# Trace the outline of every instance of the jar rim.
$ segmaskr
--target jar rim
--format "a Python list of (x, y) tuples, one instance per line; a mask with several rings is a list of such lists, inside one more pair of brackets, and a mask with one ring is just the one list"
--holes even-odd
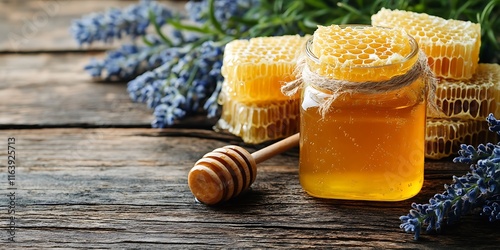
[[(351, 66), (348, 68), (356, 68), (360, 69), (367, 68), (382, 68), (390, 66), (399, 65), (403, 64), (414, 58), (418, 54), (419, 48), (418, 44), (414, 38), (409, 34), (405, 31), (409, 41), (411, 48), (411, 52), (407, 55), (405, 55), (403, 60), (395, 63), (391, 63), (382, 65), (371, 66), (361, 65)], [(311, 59), (316, 63), (321, 63), (319, 59), (313, 52), (311, 49), (313, 44), (314, 36), (312, 36), (306, 41), (305, 50), (306, 54), (309, 59)], [(388, 27), (357, 24), (347, 24), (345, 25), (337, 25), (343, 29), (348, 27), (355, 28), (359, 28), (374, 27), (386, 29), (394, 29)]]

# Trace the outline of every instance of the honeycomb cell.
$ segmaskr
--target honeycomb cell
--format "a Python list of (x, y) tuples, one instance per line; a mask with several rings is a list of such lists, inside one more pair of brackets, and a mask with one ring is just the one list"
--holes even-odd
[(475, 145), (484, 144), (488, 142), (494, 143), (498, 142), (498, 136), (494, 133), (488, 132), (488, 125), (486, 121), (472, 120), (437, 119), (427, 119), (425, 157), (431, 159), (439, 159), (454, 155), (458, 152), (461, 144)]
[(447, 20), (439, 17), (407, 11), (393, 10), (382, 8), (379, 12), (371, 16), (372, 25), (388, 27), (397, 27), (405, 29), (418, 43), (421, 49), (425, 52), (429, 59), (429, 64), (431, 68), (438, 77), (454, 79), (470, 79), (476, 70), (478, 65), (481, 40), (481, 34), (480, 25), (466, 21), (452, 20)]
[[(484, 121), (489, 113), (493, 113), (500, 118), (500, 107), (497, 103), (500, 98), (500, 65), (496, 64), (479, 64), (476, 72), (471, 79), (465, 80), (441, 80), (437, 87), (436, 94), (436, 103), (448, 118), (472, 119)], [(428, 112), (428, 117), (438, 118), (438, 116), (432, 112)]]

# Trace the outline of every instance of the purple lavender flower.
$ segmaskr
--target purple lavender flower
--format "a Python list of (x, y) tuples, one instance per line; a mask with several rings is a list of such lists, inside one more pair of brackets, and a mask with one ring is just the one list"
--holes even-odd
[(164, 6), (154, 1), (147, 0), (143, 0), (139, 3), (128, 7), (123, 10), (113, 8), (104, 13), (96, 13), (90, 14), (78, 20), (73, 21), (71, 28), (71, 32), (75, 39), (80, 45), (93, 43), (95, 41), (110, 42), (114, 39), (120, 39), (125, 35), (135, 38), (146, 34), (146, 30), (150, 23), (150, 12), (154, 15), (156, 23), (160, 26), (173, 16), (171, 11)]
[(497, 200), (493, 201), (486, 201), (486, 203), (483, 207), (481, 214), (481, 215), (486, 216), (487, 216), (490, 222), (492, 222), (500, 220), (500, 199), (499, 201), (497, 197)]
[(92, 59), (84, 68), (94, 77), (102, 77), (106, 80), (129, 80), (147, 71), (155, 68), (162, 64), (166, 59), (163, 55), (168, 48), (165, 44), (152, 47), (126, 44), (117, 49), (107, 52), (106, 57), (102, 60)]
[(149, 108), (154, 108), (160, 101), (164, 94), (162, 90), (163, 85), (167, 85), (167, 80), (170, 75), (172, 66), (177, 64), (179, 60), (184, 54), (179, 48), (169, 48), (157, 54), (160, 56), (153, 61), (157, 61), (162, 62), (162, 65), (153, 70), (148, 71), (129, 82), (127, 88), (130, 97), (134, 102), (148, 103)]
[(487, 118), (487, 120), (490, 126), (489, 127), (490, 131), (494, 132), (500, 135), (500, 121), (495, 118), (493, 114), (490, 114)]
[(179, 92), (177, 88), (171, 87), (165, 88), (165, 96), (161, 99), (161, 103), (155, 107), (154, 112), (155, 119), (151, 123), (152, 127), (157, 128), (162, 128), (167, 127), (173, 125), (175, 121), (181, 119), (186, 115), (186, 111), (182, 108), (186, 102), (186, 98)]
[[(161, 67), (168, 67), (170, 71), (162, 84), (161, 99), (159, 95), (151, 96), (147, 96), (146, 101), (154, 111), (155, 120), (152, 122), (153, 127), (161, 128), (172, 125), (174, 121), (183, 117), (189, 114), (198, 113), (203, 110), (207, 112), (210, 118), (217, 114), (218, 106), (216, 99), (223, 79), (220, 74), (220, 70), (222, 65), (223, 45), (210, 41), (206, 41), (199, 46), (194, 48), (186, 47), (179, 50), (185, 51), (175, 63), (167, 66), (162, 65)], [(129, 85), (129, 94), (136, 96), (145, 96), (142, 94), (138, 94), (135, 86), (140, 85), (134, 79)]]

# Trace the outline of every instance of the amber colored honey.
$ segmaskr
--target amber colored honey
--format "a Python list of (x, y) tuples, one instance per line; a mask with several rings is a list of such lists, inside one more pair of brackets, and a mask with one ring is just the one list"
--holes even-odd
[[(300, 182), (304, 190), (314, 197), (362, 200), (397, 201), (409, 198), (417, 194), (422, 187), (424, 170), (425, 118), (426, 106), (425, 99), (422, 93), (423, 85), (422, 81), (418, 80), (409, 86), (392, 93), (364, 96), (345, 96), (338, 99), (323, 118), (318, 111), (317, 100), (326, 94), (310, 86), (305, 88), (301, 111), (300, 167), (299, 172)], [(415, 95), (420, 98), (414, 99)]]

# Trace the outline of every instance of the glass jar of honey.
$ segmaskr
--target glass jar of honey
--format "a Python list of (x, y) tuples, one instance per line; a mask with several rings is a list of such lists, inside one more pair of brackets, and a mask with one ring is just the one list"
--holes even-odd
[(423, 78), (419, 66), (419, 48), (414, 39), (401, 30), (367, 26), (333, 26), (328, 27), (320, 26), (306, 45), (305, 67), (308, 71), (308, 77), (303, 78), (301, 101), (300, 148), (299, 176), (301, 185), (306, 192), (315, 197), (358, 200), (389, 201), (397, 201), (409, 198), (417, 194), (422, 187), (424, 172), (424, 155), (426, 116), (426, 82)]

